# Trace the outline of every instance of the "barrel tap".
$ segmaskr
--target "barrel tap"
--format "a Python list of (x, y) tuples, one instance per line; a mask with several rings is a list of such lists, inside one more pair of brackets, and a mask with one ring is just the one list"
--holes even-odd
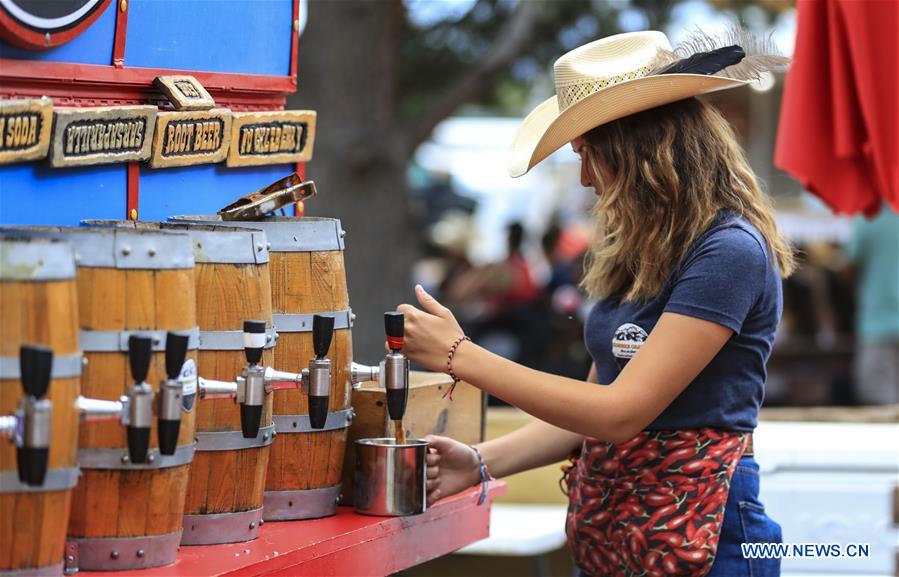
[[(154, 394), (152, 388), (146, 381), (152, 354), (152, 338), (132, 334), (128, 344), (129, 363), (134, 382), (118, 401), (95, 399), (79, 396), (76, 403), (82, 422), (120, 421), (126, 428), (129, 458), (132, 463), (147, 463), (152, 424)], [(160, 383), (160, 392), (156, 395), (158, 420), (157, 427), (160, 454), (165, 455), (175, 454), (180, 429), (182, 384), (178, 376), (187, 352), (187, 337), (176, 333), (168, 333), (166, 339), (166, 368), (167, 378)]]
[(325, 427), (330, 389), (331, 361), (325, 357), (332, 341), (334, 317), (320, 315), (313, 315), (313, 347), (316, 356), (302, 372), (294, 373), (277, 370), (272, 367), (259, 365), (266, 342), (265, 321), (249, 320), (244, 322), (244, 348), (247, 365), (239, 376), (232, 382), (198, 378), (200, 400), (215, 398), (233, 398), (240, 406), (242, 434), (246, 438), (255, 438), (258, 434), (266, 395), (275, 390), (298, 389), (309, 396), (310, 420), (314, 428), (320, 429)]
[(51, 429), (52, 404), (45, 398), (50, 382), (53, 355), (52, 350), (46, 347), (23, 345), (20, 349), (20, 375), (24, 396), (14, 414), (0, 417), (0, 432), (15, 443), (18, 474), (20, 482), (33, 486), (43, 485), (47, 470)]
[(409, 372), (410, 362), (402, 352), (404, 341), (404, 314), (397, 312), (387, 312), (384, 316), (387, 344), (389, 351), (378, 366), (367, 366), (353, 362), (350, 366), (350, 379), (354, 386), (369, 381), (377, 381), (380, 387), (386, 390), (388, 412), (391, 420), (398, 421), (403, 418), (407, 404), (409, 385)]

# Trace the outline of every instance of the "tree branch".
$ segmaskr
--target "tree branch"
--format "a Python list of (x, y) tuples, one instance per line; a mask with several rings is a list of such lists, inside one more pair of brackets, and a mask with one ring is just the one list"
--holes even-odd
[(520, 0), (515, 11), (497, 34), (497, 40), (493, 43), (480, 63), (452, 82), (449, 89), (433, 102), (405, 132), (405, 148), (411, 155), (417, 146), (428, 138), (437, 124), (450, 115), (479, 91), (494, 77), (525, 51), (542, 16), (541, 2), (530, 0)]

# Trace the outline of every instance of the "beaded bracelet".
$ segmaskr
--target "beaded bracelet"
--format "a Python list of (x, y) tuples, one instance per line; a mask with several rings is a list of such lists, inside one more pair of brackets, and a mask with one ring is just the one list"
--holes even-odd
[(448, 396), (451, 401), (452, 399), (452, 394), (456, 385), (461, 379), (457, 377), (452, 368), (452, 362), (458, 346), (464, 341), (471, 341), (471, 339), (463, 334), (454, 341), (447, 355), (447, 369), (446, 371), (453, 381), (447, 391), (443, 396), (444, 398)]
[(480, 485), (481, 483), (481, 491), (477, 503), (478, 505), (482, 505), (485, 501), (487, 496), (489, 481), (494, 479), (489, 472), (488, 466), (487, 465), (478, 449), (474, 446), (470, 444), (470, 448), (475, 452), (479, 462), (479, 470), (481, 478)]

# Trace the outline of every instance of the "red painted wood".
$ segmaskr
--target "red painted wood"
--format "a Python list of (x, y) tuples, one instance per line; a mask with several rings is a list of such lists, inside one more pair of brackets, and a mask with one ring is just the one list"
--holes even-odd
[[(290, 76), (293, 80), (294, 90), (296, 89), (297, 75), (298, 45), (298, 29), (294, 27), (293, 31), (291, 44), (290, 67)], [(294, 26), (297, 26), (299, 21), (300, 5), (301, 0), (293, 0), (293, 18)]]
[[(127, 179), (126, 188), (127, 192), (126, 203), (126, 212), (125, 219), (128, 220), (139, 220), (139, 188), (140, 166), (140, 162), (130, 162), (127, 166)], [(132, 210), (136, 216), (132, 219)]]
[[(293, 216), (300, 217), (305, 216), (305, 201), (301, 201), (293, 204)], [(306, 181), (306, 163), (297, 163), (295, 166), (295, 171), (302, 181)]]
[[(398, 518), (374, 517), (355, 514), (350, 507), (339, 507), (337, 515), (325, 519), (289, 522), (267, 523), (262, 527), (258, 539), (248, 543), (181, 548), (176, 563), (167, 567), (129, 572), (116, 572), (116, 577), (173, 577), (187, 575), (194, 577), (311, 576), (348, 575), (381, 576), (393, 573), (449, 553), (463, 546), (487, 537), (489, 533), (489, 511), (494, 498), (504, 493), (506, 489), (504, 482), (494, 480), (491, 484), (487, 503), (477, 506), (479, 488), (475, 488), (437, 503), (422, 515)], [(109, 577), (104, 573), (81, 572), (82, 577)]]
[(72, 63), (46, 62), (12, 59), (0, 59), (0, 95), (7, 97), (27, 97), (45, 95), (61, 99), (104, 100), (111, 104), (146, 102), (150, 99), (161, 99), (161, 95), (153, 86), (153, 80), (158, 76), (187, 74), (196, 77), (220, 105), (231, 105), (233, 110), (250, 109), (283, 109), (287, 93), (295, 91), (295, 79), (288, 76), (277, 76), (177, 70), (135, 67), (120, 67)]
[(77, 36), (89, 27), (106, 9), (111, 0), (103, 0), (99, 6), (86, 18), (70, 28), (51, 34), (49, 44), (47, 43), (45, 32), (33, 30), (20, 24), (0, 8), (0, 38), (20, 47), (31, 49), (44, 49), (64, 44)]
[(115, 30), (113, 48), (113, 66), (120, 68), (124, 66), (126, 40), (128, 17), (128, 10), (122, 10), (122, 4), (118, 3), (115, 8), (116, 12)]

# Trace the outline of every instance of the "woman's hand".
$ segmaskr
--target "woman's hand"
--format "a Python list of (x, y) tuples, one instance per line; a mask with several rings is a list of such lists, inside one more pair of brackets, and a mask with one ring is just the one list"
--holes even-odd
[(480, 464), (474, 450), (469, 446), (447, 437), (428, 435), (424, 439), (430, 444), (426, 458), (427, 466), (427, 501), (429, 506), (441, 498), (453, 495), (475, 485), (481, 481)]
[(448, 352), (454, 341), (464, 333), (450, 310), (440, 304), (419, 285), (415, 285), (416, 296), (424, 311), (407, 304), (400, 305), (397, 310), (405, 315), (405, 339), (404, 352), (413, 361), (433, 371), (445, 372)]

